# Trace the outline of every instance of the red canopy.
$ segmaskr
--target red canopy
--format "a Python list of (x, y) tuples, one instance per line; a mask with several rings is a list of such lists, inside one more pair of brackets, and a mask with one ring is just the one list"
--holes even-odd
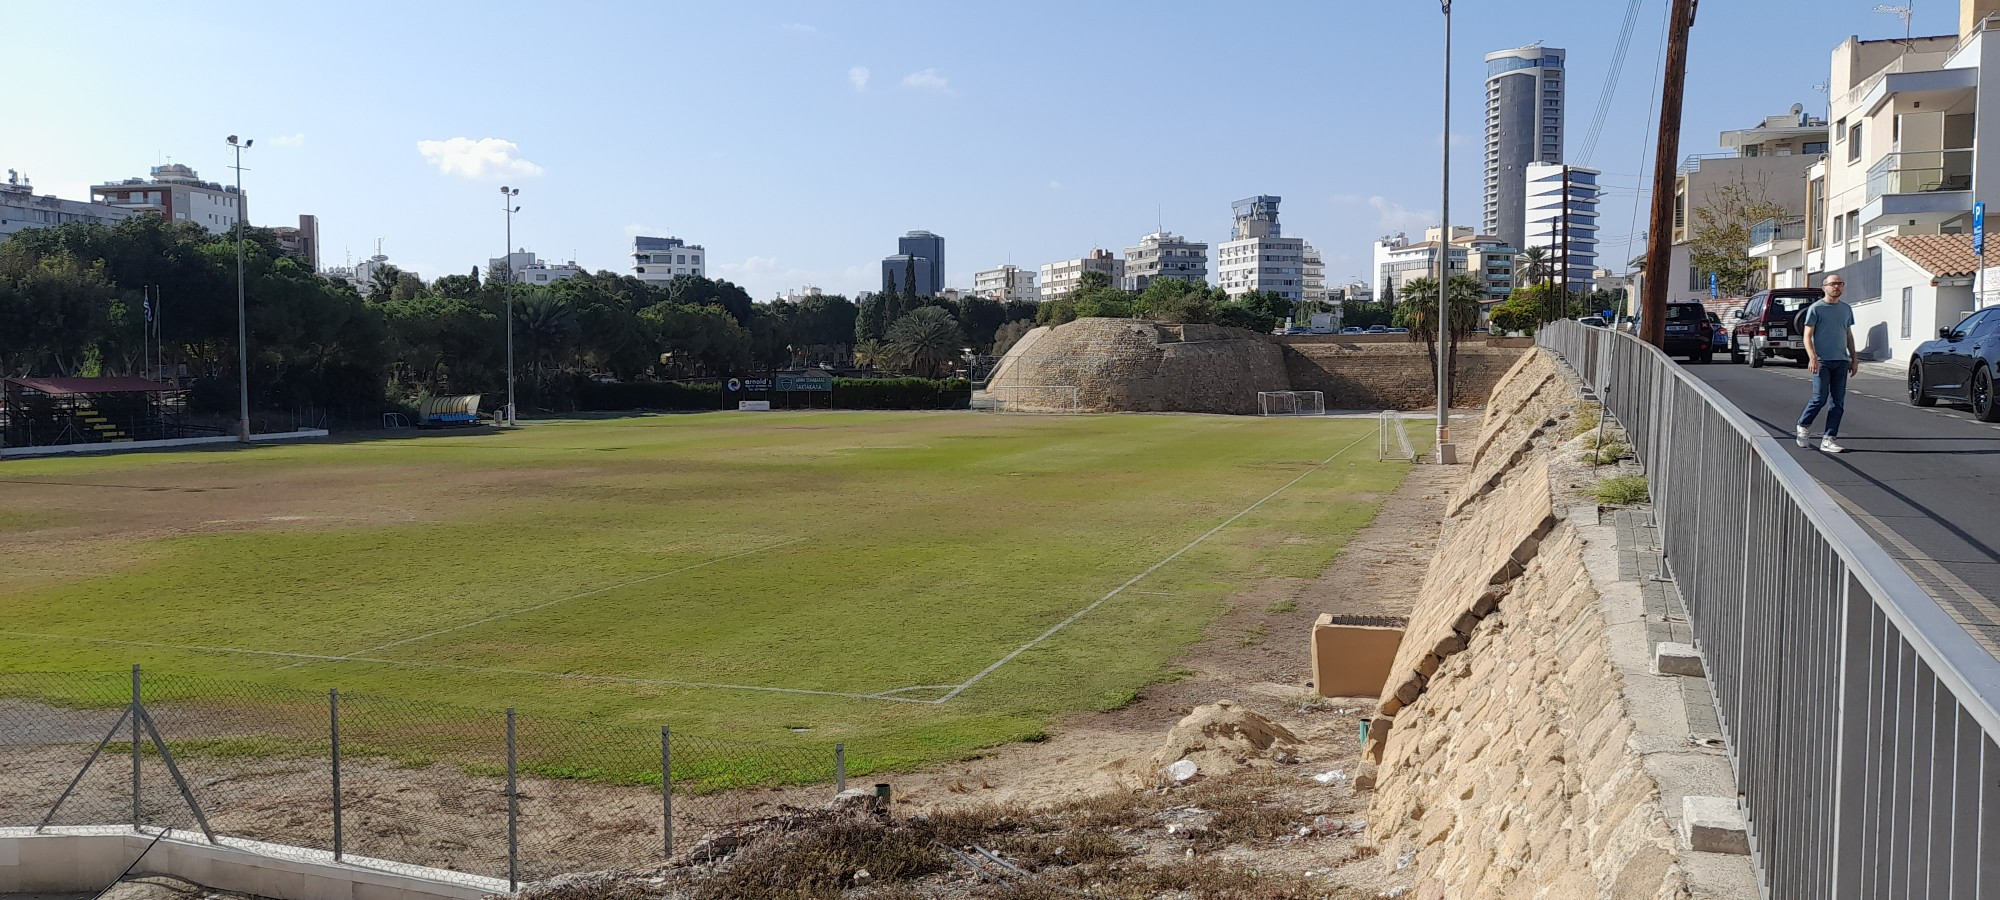
[(5, 379), (5, 384), (10, 387), (26, 389), (49, 395), (70, 395), (112, 393), (155, 393), (181, 390), (173, 385), (137, 377), (121, 376), (92, 378), (22, 377)]

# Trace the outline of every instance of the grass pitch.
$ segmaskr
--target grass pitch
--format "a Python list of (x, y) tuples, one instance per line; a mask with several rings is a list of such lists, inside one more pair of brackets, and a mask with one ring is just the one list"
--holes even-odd
[(0, 477), (0, 671), (147, 670), (497, 708), (756, 741), (847, 745), (856, 772), (960, 757), (981, 747), (1035, 737), (1066, 712), (1123, 705), (1225, 609), (1227, 595), (1267, 577), (1316, 575), (1410, 469), (1372, 458), (1372, 420), (1141, 416), (1027, 417), (945, 413), (775, 413), (632, 417), (539, 423), (514, 431), (214, 451), (6, 462)]

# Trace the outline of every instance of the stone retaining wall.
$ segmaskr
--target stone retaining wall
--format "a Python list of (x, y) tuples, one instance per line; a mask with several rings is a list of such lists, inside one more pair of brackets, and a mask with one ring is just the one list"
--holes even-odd
[(1613, 662), (1603, 607), (1584, 562), (1582, 541), (1574, 527), (1554, 517), (1549, 470), (1550, 424), (1577, 402), (1551, 360), (1536, 352), (1499, 378), (1461, 493), (1451, 501), (1441, 538), (1369, 735), (1368, 756), (1356, 784), (1374, 788), (1369, 833), (1393, 859), (1417, 867), (1414, 898), (1677, 898), (1689, 896), (1688, 877), (1676, 857), (1678, 846), (1655, 781), (1634, 748), (1623, 679)]

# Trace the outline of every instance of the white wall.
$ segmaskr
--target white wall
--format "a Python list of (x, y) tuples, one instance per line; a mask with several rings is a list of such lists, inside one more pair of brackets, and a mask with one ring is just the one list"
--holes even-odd
[[(1956, 323), (1973, 308), (1973, 286), (1951, 284), (1933, 287), (1931, 274), (1886, 246), (1883, 251), (1882, 295), (1880, 299), (1855, 303), (1854, 342), (1863, 359), (1881, 361), (1906, 361), (1918, 345), (1935, 338), (1939, 327)], [(1905, 314), (1904, 291), (1909, 291), (1908, 336), (1904, 336)], [(1989, 273), (1989, 278), (2000, 274), (1997, 270)]]

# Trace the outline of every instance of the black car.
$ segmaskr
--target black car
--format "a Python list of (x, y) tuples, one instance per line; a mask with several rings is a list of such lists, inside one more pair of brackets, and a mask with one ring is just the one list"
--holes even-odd
[(1698, 302), (1677, 302), (1666, 305), (1666, 329), (1663, 351), (1670, 356), (1686, 356), (1694, 361), (1706, 363), (1712, 359), (1714, 352), (1714, 327), (1711, 323), (1705, 306)]
[(1908, 387), (1910, 401), (1916, 406), (1931, 407), (1941, 400), (1967, 403), (1981, 421), (2000, 422), (2000, 403), (1995, 402), (1995, 368), (2000, 365), (2000, 307), (1972, 312), (1955, 326), (1940, 329), (1939, 339), (1923, 343), (1915, 351), (1909, 364)]

